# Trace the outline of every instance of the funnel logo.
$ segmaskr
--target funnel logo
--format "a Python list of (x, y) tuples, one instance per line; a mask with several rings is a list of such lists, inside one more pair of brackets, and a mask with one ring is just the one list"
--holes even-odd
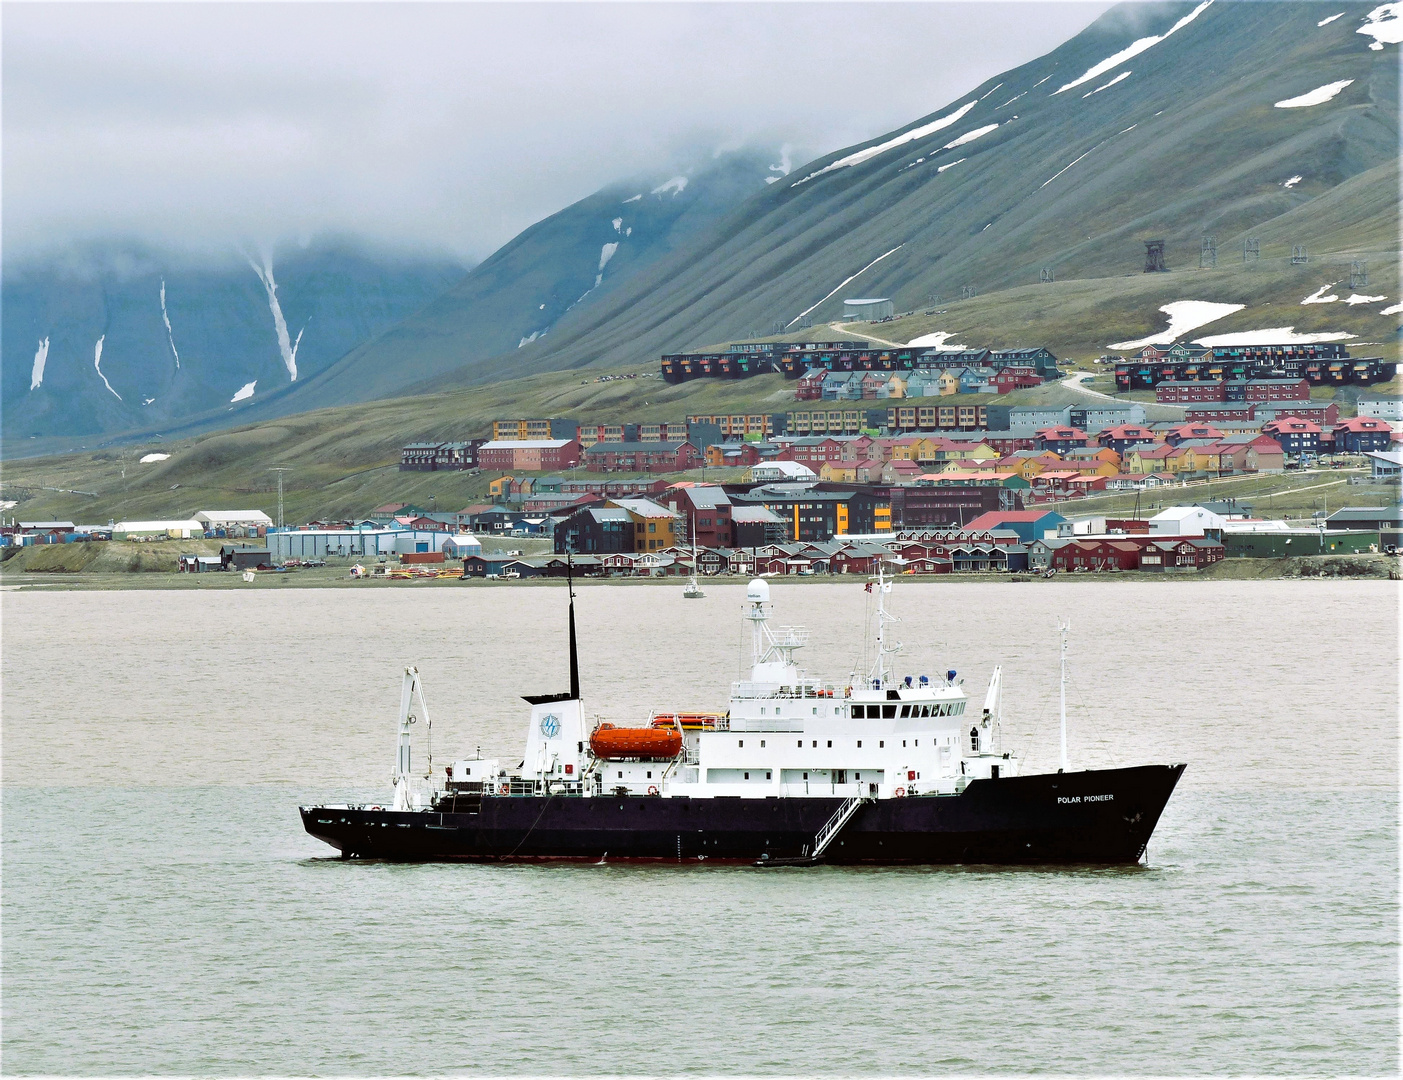
[(548, 739), (552, 739), (559, 735), (560, 729), (560, 724), (559, 717), (553, 714), (546, 714), (541, 718), (540, 725), (540, 730), (543, 736)]

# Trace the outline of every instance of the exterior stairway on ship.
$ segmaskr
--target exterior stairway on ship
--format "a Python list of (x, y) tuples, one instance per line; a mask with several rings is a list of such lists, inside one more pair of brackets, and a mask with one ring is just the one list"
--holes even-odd
[(817, 833), (813, 842), (804, 853), (796, 857), (772, 858), (765, 854), (755, 865), (761, 867), (799, 866), (815, 865), (822, 861), (824, 852), (845, 826), (863, 805), (874, 800), (860, 795), (847, 799)]

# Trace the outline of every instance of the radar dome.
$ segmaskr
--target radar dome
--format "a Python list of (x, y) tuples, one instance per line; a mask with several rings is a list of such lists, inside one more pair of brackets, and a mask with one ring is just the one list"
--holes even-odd
[(749, 582), (747, 589), (747, 601), (753, 603), (770, 603), (770, 589), (768, 583), (761, 579), (754, 579)]

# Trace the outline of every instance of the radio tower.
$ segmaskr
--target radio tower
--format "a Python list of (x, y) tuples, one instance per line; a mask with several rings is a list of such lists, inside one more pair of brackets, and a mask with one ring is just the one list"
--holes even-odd
[(290, 467), (271, 467), (269, 471), (277, 472), (277, 527), (282, 530), (284, 523), (284, 505), (283, 501), (284, 481), (284, 472), (290, 471)]

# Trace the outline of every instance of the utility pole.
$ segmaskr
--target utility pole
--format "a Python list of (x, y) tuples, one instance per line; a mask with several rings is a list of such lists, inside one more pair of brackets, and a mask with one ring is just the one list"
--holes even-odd
[(282, 530), (284, 523), (284, 503), (283, 499), (284, 487), (284, 472), (289, 471), (289, 467), (271, 467), (269, 471), (277, 472), (277, 527)]

